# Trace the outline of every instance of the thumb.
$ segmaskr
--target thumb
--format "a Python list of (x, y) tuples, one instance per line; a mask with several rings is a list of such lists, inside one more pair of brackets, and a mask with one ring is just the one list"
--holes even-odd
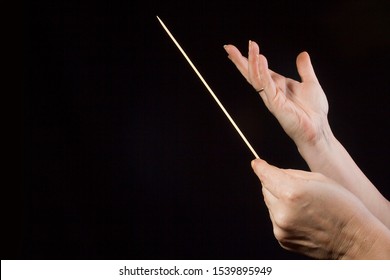
[(298, 72), (301, 78), (302, 82), (318, 82), (318, 80), (315, 73), (312, 65), (311, 62), (309, 54), (306, 52), (302, 52), (297, 56), (296, 63)]
[(285, 178), (286, 178), (285, 174), (282, 170), (275, 166), (269, 164), (265, 161), (261, 159), (254, 159), (251, 164), (254, 171), (260, 180), (263, 187), (267, 188), (267, 190), (271, 192), (276, 198), (280, 197), (280, 194), (284, 185), (286, 185)]
[(264, 178), (265, 180), (265, 174), (267, 171), (269, 165), (266, 161), (259, 158), (258, 159), (252, 160), (251, 164), (252, 168), (255, 173), (259, 178), (262, 182)]

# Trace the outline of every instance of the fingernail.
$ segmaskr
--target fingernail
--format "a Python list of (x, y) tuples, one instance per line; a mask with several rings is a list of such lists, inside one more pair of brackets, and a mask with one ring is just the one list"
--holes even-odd
[(252, 42), (250, 39), (248, 45), (249, 50), (251, 50)]
[(227, 46), (228, 45), (223, 45), (223, 47), (226, 51)]

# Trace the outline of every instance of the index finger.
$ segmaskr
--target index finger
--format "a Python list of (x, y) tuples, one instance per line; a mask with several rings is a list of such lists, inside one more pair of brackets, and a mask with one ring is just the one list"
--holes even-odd
[(245, 78), (249, 83), (248, 63), (248, 59), (246, 57), (242, 56), (241, 52), (233, 45), (228, 44), (230, 45), (225, 45), (224, 47), (226, 51), (229, 55), (229, 59), (233, 62), (240, 72)]

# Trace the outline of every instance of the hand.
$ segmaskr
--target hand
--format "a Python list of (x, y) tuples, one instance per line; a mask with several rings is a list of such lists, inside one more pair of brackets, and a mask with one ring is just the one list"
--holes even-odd
[(318, 173), (314, 173), (297, 170), (285, 170), (269, 165), (265, 161), (259, 159), (252, 161), (252, 167), (262, 183), (264, 199), (269, 211), (275, 236), (283, 248), (305, 254), (311, 257), (323, 259), (364, 258), (388, 258), (390, 253), (390, 231), (372, 215), (356, 197), (347, 190), (330, 179)]
[(224, 46), (230, 58), (250, 84), (258, 91), (264, 88), (260, 95), (268, 109), (274, 114), (285, 131), (295, 142), (300, 153), (312, 171), (320, 173), (331, 178), (357, 196), (373, 214), (390, 229), (390, 217), (388, 213), (390, 209), (390, 204), (380, 193), (360, 169), (342, 145), (337, 140), (332, 133), (327, 119), (328, 107), (328, 102), (315, 74), (308, 54), (304, 52), (297, 56), (297, 68), (302, 82), (287, 78), (269, 69), (266, 58), (260, 54), (258, 45), (254, 42), (250, 42), (248, 59), (242, 56), (239, 50), (232, 45)]
[(304, 52), (298, 55), (297, 60), (297, 67), (302, 83), (285, 77), (269, 69), (268, 68), (267, 60), (263, 55), (259, 54), (259, 48), (256, 43), (250, 41), (248, 59), (242, 56), (239, 50), (234, 45), (226, 45), (225, 49), (229, 55), (229, 57), (249, 83), (257, 90), (265, 89), (259, 93), (262, 99), (269, 110), (278, 120), (285, 131), (294, 141), (298, 147), (307, 144), (315, 144), (328, 134), (331, 133), (327, 119), (328, 107), (328, 102), (314, 72), (308, 53)]

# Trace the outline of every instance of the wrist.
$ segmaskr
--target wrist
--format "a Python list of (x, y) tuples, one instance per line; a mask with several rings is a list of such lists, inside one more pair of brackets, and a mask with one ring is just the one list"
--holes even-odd
[(345, 259), (390, 259), (390, 231), (377, 219), (372, 215), (361, 220), (360, 223), (350, 230), (349, 236), (351, 236), (349, 243), (350, 245), (343, 256), (340, 258)]
[(300, 154), (309, 166), (315, 165), (319, 165), (323, 162), (326, 163), (328, 158), (333, 154), (337, 152), (338, 142), (333, 133), (328, 123), (326, 123), (322, 128), (318, 134), (309, 141), (301, 142), (295, 142), (297, 147)]

